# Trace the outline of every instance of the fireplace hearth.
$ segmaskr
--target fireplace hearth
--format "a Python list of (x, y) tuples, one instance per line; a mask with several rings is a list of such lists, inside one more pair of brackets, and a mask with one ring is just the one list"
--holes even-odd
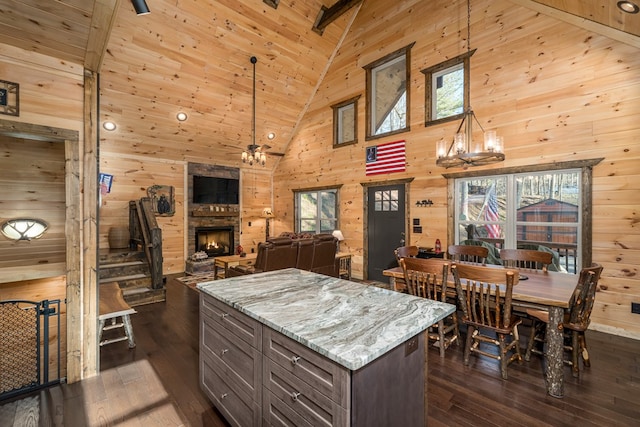
[(195, 251), (197, 252), (204, 251), (209, 257), (226, 256), (234, 253), (234, 227), (197, 227), (195, 230)]

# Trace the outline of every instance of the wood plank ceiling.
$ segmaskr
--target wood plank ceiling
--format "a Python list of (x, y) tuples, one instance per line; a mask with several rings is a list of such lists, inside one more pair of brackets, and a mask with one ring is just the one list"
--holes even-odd
[[(183, 84), (182, 99), (175, 102), (202, 117), (200, 136), (215, 135), (201, 150), (218, 150), (222, 155), (237, 156), (248, 141), (246, 133), (251, 119), (251, 66), (248, 59), (255, 54), (260, 59), (257, 68), (259, 106), (256, 133), (269, 126), (279, 137), (270, 144), (273, 152), (284, 152), (339, 45), (342, 35), (359, 7), (353, 7), (318, 31), (312, 30), (319, 22), (319, 13), (335, 4), (357, 4), (352, 0), (298, 0), (294, 1), (226, 0), (204, 2), (200, 0), (148, 1), (152, 18), (136, 17), (130, 0), (0, 0), (0, 42), (83, 65), (87, 69), (104, 73), (117, 71), (124, 75), (162, 58), (166, 66), (155, 72), (158, 85), (171, 85), (178, 91)], [(640, 36), (640, 18), (619, 12), (615, 0), (595, 0), (587, 2), (578, 0), (512, 0), (516, 4), (555, 11), (564, 16), (596, 23), (609, 30)], [(125, 89), (152, 100), (153, 81), (145, 86), (139, 81)], [(150, 59), (128, 57), (130, 53), (144, 50)], [(127, 51), (127, 43), (135, 43), (136, 49)], [(111, 70), (101, 68), (106, 57)], [(161, 76), (157, 74), (171, 71), (172, 66), (175, 72)]]

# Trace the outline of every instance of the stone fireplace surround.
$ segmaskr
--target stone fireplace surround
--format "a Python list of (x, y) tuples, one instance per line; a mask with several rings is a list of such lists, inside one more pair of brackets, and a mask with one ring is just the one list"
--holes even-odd
[(239, 205), (235, 204), (228, 205), (214, 204), (203, 204), (193, 203), (193, 175), (213, 177), (217, 177), (239, 179), (240, 173), (239, 168), (235, 168), (222, 166), (196, 163), (188, 163), (188, 220), (187, 243), (187, 259), (196, 252), (195, 229), (203, 227), (233, 227), (233, 235), (235, 244), (240, 241), (240, 222)]

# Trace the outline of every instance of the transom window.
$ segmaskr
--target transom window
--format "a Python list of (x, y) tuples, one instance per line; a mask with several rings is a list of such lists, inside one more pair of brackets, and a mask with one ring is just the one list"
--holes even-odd
[(464, 54), (420, 71), (425, 75), (425, 126), (461, 119), (465, 111), (470, 106), (470, 57), (475, 53), (475, 49)]
[(296, 191), (295, 196), (296, 228), (296, 232), (321, 233), (331, 232), (337, 228), (338, 220), (338, 188), (329, 188), (327, 189)]
[(366, 71), (367, 109), (367, 126), (365, 139), (372, 139), (405, 131), (409, 129), (409, 89), (410, 75), (409, 71), (410, 57), (410, 49), (413, 44), (404, 47), (364, 67)]
[(576, 169), (554, 171), (460, 178), (455, 180), (456, 217), (455, 222), (455, 241), (460, 244), (475, 244), (486, 246), (490, 251), (487, 263), (501, 264), (498, 251), (502, 248), (515, 248), (541, 250), (551, 252), (554, 256), (551, 270), (575, 273), (581, 268), (581, 219), (582, 206), (581, 171)]

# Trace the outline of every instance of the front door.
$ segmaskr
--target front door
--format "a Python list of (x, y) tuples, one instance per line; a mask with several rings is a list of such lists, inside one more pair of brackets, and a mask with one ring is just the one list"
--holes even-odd
[(367, 218), (368, 255), (367, 268), (367, 279), (384, 282), (388, 282), (389, 278), (382, 275), (383, 270), (397, 266), (394, 251), (397, 247), (404, 245), (405, 234), (405, 184), (400, 184), (393, 185), (368, 187)]

